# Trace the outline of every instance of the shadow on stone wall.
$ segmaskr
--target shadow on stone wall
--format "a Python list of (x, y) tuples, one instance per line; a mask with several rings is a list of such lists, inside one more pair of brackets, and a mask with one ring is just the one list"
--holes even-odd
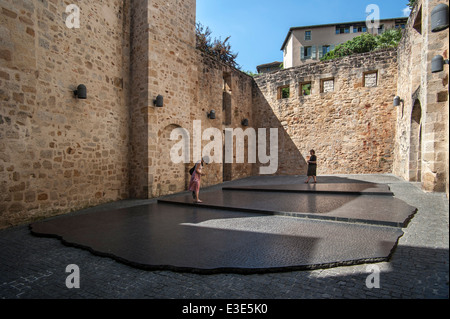
[[(278, 171), (273, 175), (306, 175), (307, 169), (307, 162), (283, 126), (258, 86), (254, 83), (253, 94), (253, 116), (255, 120), (255, 128), (278, 128)], [(253, 169), (253, 175), (259, 175), (259, 167), (268, 165), (258, 162)], [(267, 140), (270, 132), (267, 129)], [(269, 142), (266, 143), (268, 149), (270, 146)], [(304, 150), (304, 153), (308, 153), (310, 150)], [(269, 150), (267, 150), (266, 154), (270, 154)]]

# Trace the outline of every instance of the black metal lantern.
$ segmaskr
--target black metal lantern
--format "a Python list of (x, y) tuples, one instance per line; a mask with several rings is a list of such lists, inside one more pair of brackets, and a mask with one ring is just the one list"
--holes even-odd
[(158, 95), (154, 101), (154, 106), (159, 107), (163, 107), (164, 105), (164, 97), (162, 95)]
[(449, 27), (449, 9), (448, 5), (444, 4), (437, 4), (433, 9), (431, 13), (431, 26), (432, 32), (438, 32), (444, 30)]
[(397, 95), (394, 99), (393, 106), (394, 104), (394, 108), (395, 107), (399, 106), (402, 101), (403, 103), (403, 100), (398, 96)]
[(211, 110), (208, 114), (207, 112), (207, 117), (210, 119), (215, 119), (216, 117), (216, 115), (215, 110)]
[(74, 91), (74, 96), (78, 98), (79, 99), (87, 99), (87, 89), (85, 85), (81, 84), (79, 86), (78, 84), (77, 90)]
[(248, 119), (243, 119), (241, 123), (243, 126), (249, 126), (249, 122)]
[(449, 64), (449, 60), (444, 60), (444, 58), (440, 55), (438, 55), (434, 57), (431, 62), (431, 72), (433, 73), (442, 72), (444, 67), (444, 64)]

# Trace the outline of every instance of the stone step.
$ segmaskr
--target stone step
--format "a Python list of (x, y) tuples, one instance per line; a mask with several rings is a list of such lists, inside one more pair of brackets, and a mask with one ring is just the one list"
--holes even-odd
[(363, 183), (313, 183), (307, 184), (303, 183), (301, 184), (266, 185), (244, 186), (235, 186), (223, 187), (222, 190), (243, 191), (275, 192), (292, 193), (312, 193), (335, 194), (364, 195), (381, 195), (394, 196), (388, 185), (381, 184)]

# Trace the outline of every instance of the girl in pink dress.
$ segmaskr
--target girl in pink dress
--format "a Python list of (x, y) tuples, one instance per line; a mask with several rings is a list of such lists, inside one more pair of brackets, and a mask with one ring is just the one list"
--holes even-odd
[(195, 168), (190, 180), (189, 187), (189, 191), (193, 191), (194, 203), (202, 203), (202, 202), (199, 198), (199, 193), (201, 181), (201, 176), (202, 176), (206, 175), (202, 173), (203, 166), (205, 163), (205, 161), (202, 157), (201, 161), (197, 162), (195, 166)]

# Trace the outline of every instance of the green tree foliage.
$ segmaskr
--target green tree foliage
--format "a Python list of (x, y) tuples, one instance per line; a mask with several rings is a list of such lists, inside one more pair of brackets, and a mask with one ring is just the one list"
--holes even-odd
[(367, 33), (363, 33), (363, 34), (352, 39), (342, 44), (336, 46), (334, 50), (332, 50), (325, 55), (321, 60), (328, 60), (337, 58), (351, 55), (356, 53), (360, 53), (369, 52), (375, 49), (377, 45), (376, 38), (371, 34)]
[(284, 87), (286, 88), (282, 88), (281, 91), (281, 98), (284, 99), (291, 97), (290, 96), (290, 88), (288, 87)]
[(230, 35), (223, 41), (220, 39), (211, 40), (211, 31), (208, 26), (206, 28), (200, 23), (196, 23), (196, 47), (201, 51), (207, 54), (217, 58), (233, 67), (238, 68), (239, 67), (236, 61), (238, 54), (233, 53), (231, 49), (231, 45), (229, 43)]
[(386, 31), (380, 35), (375, 36), (369, 33), (364, 33), (342, 44), (336, 46), (335, 49), (327, 53), (321, 60), (328, 60), (348, 56), (353, 54), (362, 53), (368, 52), (384, 48), (393, 47), (397, 47), (401, 39), (402, 35), (402, 31), (399, 27), (398, 29), (391, 29)]
[(401, 27), (396, 29), (391, 29), (387, 30), (380, 35), (376, 37), (377, 45), (376, 49), (386, 48), (391, 47), (397, 47), (402, 37), (402, 31)]
[(417, 0), (409, 0), (408, 5), (410, 9), (413, 9), (415, 5), (416, 1)]
[(256, 77), (260, 75), (260, 74), (252, 72), (253, 71), (243, 71), (243, 72), (252, 77)]

